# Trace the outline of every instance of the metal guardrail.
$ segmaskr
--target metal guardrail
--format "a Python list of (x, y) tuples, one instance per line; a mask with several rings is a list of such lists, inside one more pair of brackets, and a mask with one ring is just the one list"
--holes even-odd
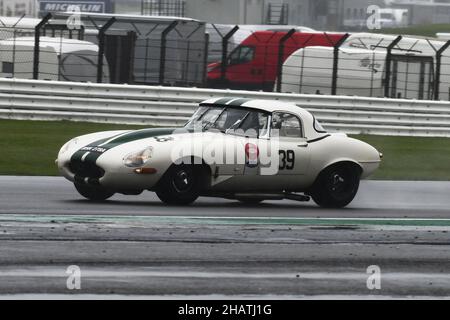
[(273, 99), (295, 103), (313, 113), (327, 130), (357, 134), (371, 134), (417, 136), (439, 136), (450, 137), (450, 103), (437, 101), (387, 99), (360, 97), (284, 94), (248, 91), (163, 87), (100, 84), (12, 79), (0, 79), (0, 119), (64, 120), (130, 124), (143, 124), (155, 126), (173, 126), (182, 125), (194, 111), (200, 101), (213, 97), (243, 97), (259, 99)]

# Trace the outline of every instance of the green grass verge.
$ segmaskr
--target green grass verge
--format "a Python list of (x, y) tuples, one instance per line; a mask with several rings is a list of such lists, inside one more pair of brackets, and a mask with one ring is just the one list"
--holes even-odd
[(378, 136), (370, 135), (359, 135), (354, 137), (370, 144), (379, 150), (384, 155), (382, 163), (379, 169), (370, 179), (399, 180), (450, 180), (450, 138), (403, 137)]
[[(61, 146), (73, 137), (88, 133), (107, 130), (142, 128), (142, 126), (133, 126), (87, 123), (61, 121), (57, 122), (0, 120), (0, 148), (1, 152), (0, 165), (0, 175), (58, 175), (54, 161)], [(450, 139), (441, 138), (395, 137), (362, 135), (353, 136), (367, 142), (375, 147), (385, 155), (381, 167), (372, 178), (377, 179), (416, 180), (450, 180)]]
[(424, 25), (418, 25), (409, 27), (399, 28), (385, 28), (381, 30), (376, 30), (372, 32), (376, 33), (390, 34), (401, 35), (412, 35), (428, 37), (436, 37), (436, 33), (443, 32), (450, 32), (450, 24), (428, 24)]
[(76, 136), (99, 131), (128, 129), (139, 128), (134, 126), (88, 123), (61, 121), (30, 121), (0, 120), (0, 148), (1, 152), (0, 165), (0, 175), (57, 175), (58, 172), (54, 162), (60, 149), (64, 143)]

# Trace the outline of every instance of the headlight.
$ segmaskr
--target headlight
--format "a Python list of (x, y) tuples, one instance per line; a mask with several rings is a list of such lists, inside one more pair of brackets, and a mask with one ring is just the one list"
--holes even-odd
[(153, 153), (153, 147), (149, 147), (145, 149), (137, 152), (134, 152), (126, 156), (123, 160), (124, 164), (129, 167), (138, 167), (143, 165), (151, 158)]
[(64, 145), (63, 146), (60, 150), (59, 154), (62, 154), (66, 152), (70, 149), (74, 148), (78, 143), (78, 138), (75, 138), (71, 140)]

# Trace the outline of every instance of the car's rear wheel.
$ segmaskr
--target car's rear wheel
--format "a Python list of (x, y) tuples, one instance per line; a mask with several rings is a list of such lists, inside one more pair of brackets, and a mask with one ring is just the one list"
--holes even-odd
[(201, 170), (196, 169), (193, 165), (180, 164), (182, 165), (175, 165), (168, 169), (168, 170), (162, 178), (156, 191), (158, 198), (163, 202), (170, 205), (187, 205), (192, 203), (199, 197), (201, 188)]
[(88, 199), (92, 201), (104, 201), (111, 197), (115, 194), (115, 192), (100, 186), (93, 186), (85, 184), (75, 183), (74, 184), (74, 185), (79, 194)]
[(339, 164), (334, 165), (324, 170), (317, 179), (310, 193), (311, 196), (315, 203), (322, 207), (335, 208), (341, 208), (347, 206), (355, 197), (359, 187), (361, 173), (361, 169), (355, 165), (350, 163)]

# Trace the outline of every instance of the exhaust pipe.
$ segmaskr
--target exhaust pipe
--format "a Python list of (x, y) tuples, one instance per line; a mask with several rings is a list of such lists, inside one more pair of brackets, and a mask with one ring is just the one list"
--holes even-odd
[(281, 200), (285, 199), (302, 202), (306, 202), (310, 201), (310, 197), (302, 194), (288, 193), (273, 194), (263, 193), (259, 194), (255, 193), (240, 193), (238, 194), (233, 194), (234, 199), (235, 198), (257, 199), (272, 200)]
[(291, 200), (303, 202), (307, 202), (310, 201), (310, 197), (305, 195), (299, 194), (290, 193), (286, 193), (285, 196), (286, 199)]

